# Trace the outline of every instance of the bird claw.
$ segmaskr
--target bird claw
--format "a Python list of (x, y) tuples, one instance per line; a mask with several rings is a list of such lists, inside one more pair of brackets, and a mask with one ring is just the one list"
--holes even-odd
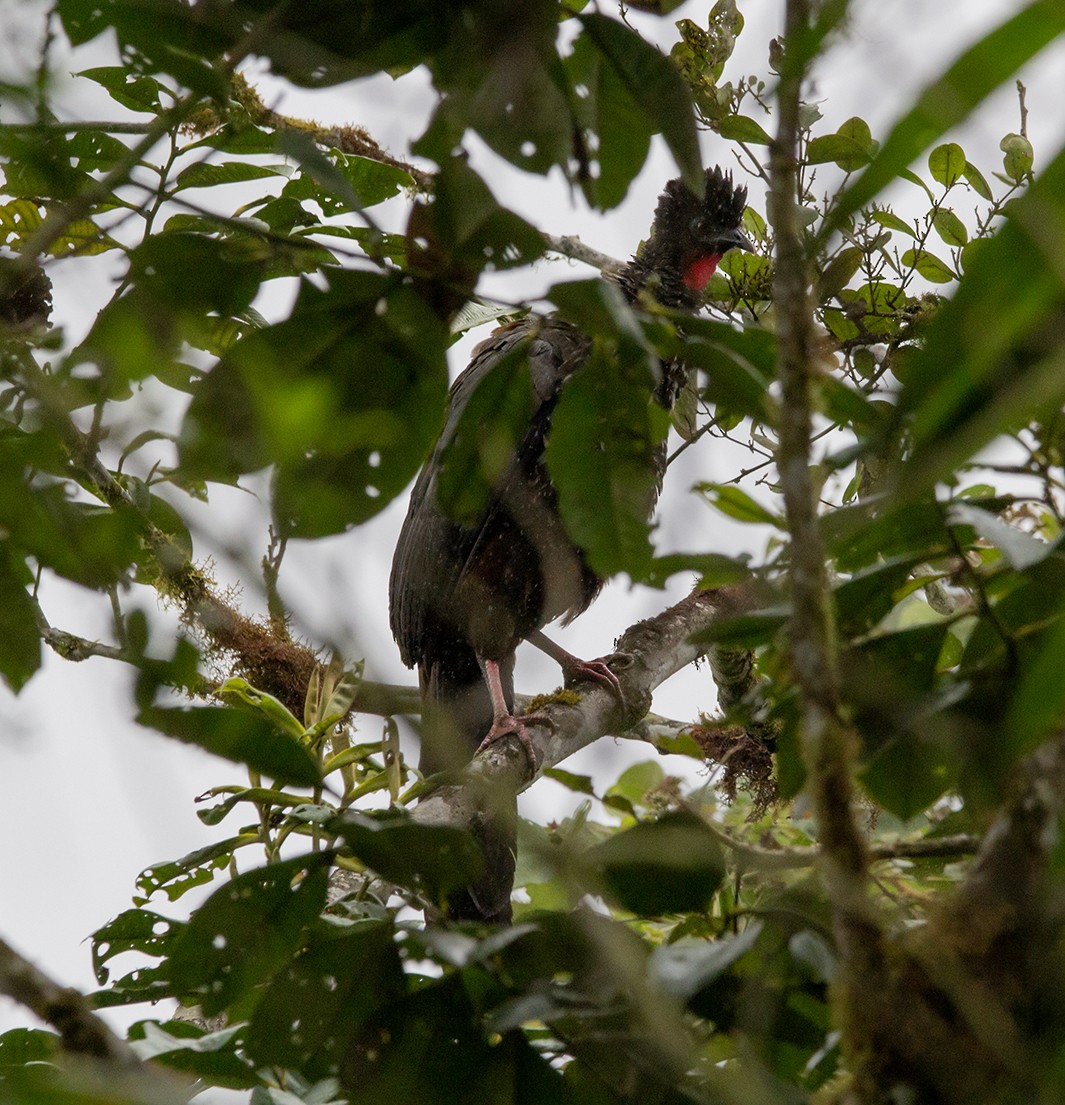
[(510, 735), (516, 736), (524, 749), (534, 773), (538, 770), (539, 761), (537, 754), (527, 727), (530, 722), (543, 725), (555, 732), (557, 728), (554, 722), (544, 714), (532, 713), (519, 716), (508, 714), (495, 718), (489, 732), (478, 747), (477, 755), (493, 744)]
[(568, 686), (573, 682), (585, 680), (604, 686), (614, 694), (620, 702), (624, 705), (624, 694), (619, 680), (607, 661), (615, 657), (611, 656), (588, 661), (579, 660), (575, 658), (574, 663), (565, 665), (563, 670), (564, 682)]

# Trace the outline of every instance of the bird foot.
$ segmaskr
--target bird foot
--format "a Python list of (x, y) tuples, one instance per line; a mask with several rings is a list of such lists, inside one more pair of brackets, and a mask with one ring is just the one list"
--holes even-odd
[(604, 686), (614, 694), (620, 702), (624, 704), (624, 697), (620, 682), (610, 665), (611, 656), (585, 661), (572, 656), (562, 667), (564, 682), (567, 687), (572, 683), (585, 680)]
[(538, 757), (528, 730), (528, 723), (545, 724), (553, 733), (557, 727), (549, 717), (540, 713), (531, 713), (518, 716), (511, 714), (504, 714), (495, 718), (490, 730), (477, 749), (478, 754), (494, 743), (510, 735), (516, 736), (524, 749), (534, 773), (538, 768)]
[(585, 661), (564, 649), (545, 635), (542, 631), (537, 630), (528, 635), (527, 640), (537, 648), (553, 658), (559, 665), (563, 673), (564, 685), (568, 687), (573, 683), (583, 680), (594, 682), (607, 687), (624, 706), (624, 697), (620, 683), (610, 664), (622, 668), (631, 665), (633, 661), (631, 655), (624, 653), (616, 653), (590, 661)]

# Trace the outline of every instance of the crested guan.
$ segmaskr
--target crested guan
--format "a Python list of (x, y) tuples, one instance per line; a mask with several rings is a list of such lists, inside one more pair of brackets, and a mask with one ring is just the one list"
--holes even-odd
[[(501, 327), (475, 349), (471, 362), (450, 390), (444, 427), (433, 453), (417, 478), (395, 552), (390, 582), (390, 624), (406, 666), (417, 666), (424, 704), (421, 767), (426, 774), (463, 765), (483, 745), (513, 732), (534, 756), (521, 719), (512, 715), (515, 648), (526, 638), (559, 661), (568, 679), (590, 677), (620, 690), (616, 678), (603, 661), (582, 662), (548, 640), (539, 630), (557, 617), (568, 621), (587, 608), (603, 585), (563, 527), (543, 455), (552, 417), (563, 383), (588, 357), (590, 339), (570, 324), (550, 318), (526, 318)], [(722, 255), (730, 248), (753, 248), (739, 229), (747, 190), (733, 185), (731, 177), (715, 168), (706, 170), (703, 197), (697, 197), (680, 179), (669, 182), (658, 202), (651, 235), (637, 256), (612, 277), (630, 302), (648, 292), (667, 307), (695, 310)], [(476, 523), (466, 525), (449, 517), (439, 505), (436, 486), (443, 451), (454, 436), (461, 414), (477, 386), (504, 356), (525, 344), (534, 398), (531, 419)], [(488, 862), (478, 883), (449, 897), (448, 913), (452, 918), (507, 923), (511, 917), (516, 808), (499, 809), (492, 806), (476, 829)], [(655, 400), (669, 408), (683, 380), (683, 366), (665, 363)], [(664, 444), (655, 459), (660, 483), (666, 459)]]

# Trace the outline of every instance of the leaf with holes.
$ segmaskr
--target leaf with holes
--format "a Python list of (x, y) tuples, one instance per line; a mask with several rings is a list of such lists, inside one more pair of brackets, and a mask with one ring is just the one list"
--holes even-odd
[(274, 488), (275, 517), (287, 534), (311, 537), (339, 532), (376, 514), (411, 481), (438, 431), (447, 387), (446, 330), (413, 286), (399, 277), (374, 273), (333, 271), (324, 290), (305, 282), (289, 318), (241, 337), (201, 381), (189, 407), (179, 441), (181, 465), (185, 475), (226, 481), (274, 463), (279, 467)]
[(629, 88), (640, 107), (652, 132), (662, 135), (693, 192), (703, 187), (703, 174), (692, 102), (686, 86), (674, 64), (655, 47), (622, 23), (598, 13), (577, 16), (605, 58), (614, 66), (623, 84)]
[(305, 929), (324, 907), (331, 853), (315, 853), (240, 874), (216, 891), (194, 914), (174, 945), (167, 963), (176, 989), (194, 999), (209, 1017), (222, 1012), (281, 967), (299, 949)]
[(415, 822), (405, 815), (390, 813), (372, 816), (349, 809), (329, 823), (329, 830), (341, 837), (358, 859), (387, 879), (424, 893), (434, 901), (442, 901), (450, 891), (470, 884), (483, 871), (484, 861), (481, 850), (470, 833), (456, 827), (425, 825)]
[(249, 1055), (258, 1064), (297, 1070), (314, 1080), (334, 1074), (369, 1016), (384, 1006), (402, 998), (406, 992), (405, 977), (396, 947), (392, 925), (381, 922), (367, 922), (318, 942), (280, 969), (256, 1007), (247, 1034), (246, 1044)]

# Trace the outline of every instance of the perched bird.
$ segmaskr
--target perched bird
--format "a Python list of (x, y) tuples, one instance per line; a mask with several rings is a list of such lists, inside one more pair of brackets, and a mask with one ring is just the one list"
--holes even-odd
[[(620, 694), (617, 679), (604, 661), (580, 661), (542, 635), (542, 627), (561, 616), (564, 624), (585, 610), (603, 585), (564, 528), (544, 457), (553, 413), (566, 379), (579, 370), (590, 353), (590, 338), (559, 318), (529, 318), (500, 327), (474, 350), (471, 362), (450, 390), (444, 426), (434, 452), (417, 478), (395, 552), (390, 582), (390, 622), (405, 665), (417, 666), (424, 704), (421, 767), (426, 774), (463, 765), (485, 744), (515, 733), (535, 758), (523, 721), (512, 713), (515, 650), (527, 639), (560, 662), (568, 682), (584, 677), (604, 683)], [(706, 285), (726, 250), (754, 248), (740, 229), (747, 189), (734, 186), (730, 176), (715, 168), (706, 170), (703, 196), (697, 196), (679, 179), (670, 182), (658, 200), (651, 235), (637, 255), (612, 278), (631, 302), (648, 293), (666, 307), (696, 310)], [(437, 487), (442, 457), (476, 388), (500, 361), (524, 345), (534, 397), (531, 417), (478, 519), (471, 523), (450, 518), (438, 502)], [(509, 923), (516, 810), (493, 810), (486, 813), (478, 832), (488, 863), (479, 883), (450, 897), (447, 910), (453, 918)], [(683, 381), (683, 366), (666, 362), (654, 400), (671, 407)], [(666, 460), (664, 445), (655, 458), (660, 483)]]

